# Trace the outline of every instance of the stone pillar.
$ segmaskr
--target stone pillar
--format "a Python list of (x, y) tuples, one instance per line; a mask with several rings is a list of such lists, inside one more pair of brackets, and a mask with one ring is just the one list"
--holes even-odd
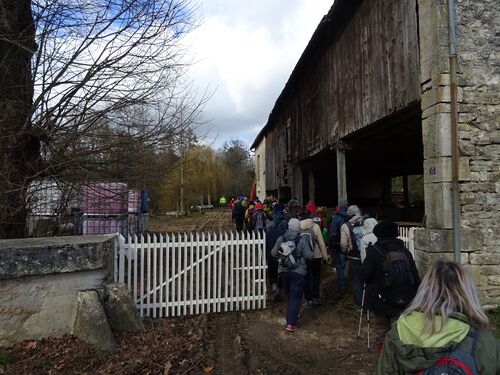
[[(457, 2), (457, 51), (459, 71), (458, 78), (459, 145), (460, 149), (459, 167), (461, 233), (462, 248), (461, 262), (474, 278), (481, 292), (481, 300), (484, 305), (493, 306), (500, 304), (500, 234), (498, 223), (500, 219), (499, 197), (500, 192), (499, 177), (500, 153), (498, 143), (498, 116), (500, 109), (498, 98), (498, 80), (495, 81), (494, 52), (497, 48), (495, 44), (494, 18), (495, 0), (478, 0), (473, 2)], [(447, 2), (439, 0), (418, 0), (419, 28), (422, 129), (424, 152), (424, 177), (426, 228), (416, 231), (415, 238), (416, 243), (415, 250), (417, 265), (422, 274), (437, 258), (452, 259), (451, 160), (450, 82), (448, 52), (448, 21)]]
[(346, 161), (345, 150), (338, 149), (336, 150), (337, 162), (337, 183), (338, 199), (343, 198), (347, 198), (347, 188), (346, 165)]

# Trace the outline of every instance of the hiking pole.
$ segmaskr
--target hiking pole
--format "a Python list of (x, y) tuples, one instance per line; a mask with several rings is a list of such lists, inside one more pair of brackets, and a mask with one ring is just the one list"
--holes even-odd
[(361, 328), (363, 312), (365, 305), (365, 296), (366, 284), (363, 284), (362, 301), (360, 312), (360, 315), (358, 327), (358, 332), (357, 337), (360, 338), (361, 332)]
[(367, 338), (367, 349), (370, 350), (370, 312), (367, 308), (367, 325), (368, 329)]

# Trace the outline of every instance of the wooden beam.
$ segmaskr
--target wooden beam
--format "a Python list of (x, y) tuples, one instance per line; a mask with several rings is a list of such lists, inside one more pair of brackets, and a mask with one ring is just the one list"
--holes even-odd
[(340, 149), (336, 149), (337, 157), (337, 181), (338, 199), (343, 198), (348, 199), (347, 193), (347, 189), (346, 184), (347, 186), (346, 169), (346, 160), (345, 151)]

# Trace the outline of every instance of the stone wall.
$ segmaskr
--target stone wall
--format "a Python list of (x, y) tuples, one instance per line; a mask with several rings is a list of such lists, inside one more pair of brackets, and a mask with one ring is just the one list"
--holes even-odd
[(500, 36), (497, 32), (500, 28), (500, 19), (498, 15), (498, 0), (463, 0), (457, 4), (457, 36), (459, 71), (458, 82), (464, 94), (459, 104), (459, 137), (461, 157), (469, 162), (470, 172), (470, 179), (461, 183), (461, 220), (462, 228), (469, 229), (477, 234), (480, 240), (478, 248), (469, 255), (469, 264), (479, 279), (484, 301), (489, 304), (500, 304)]
[(70, 333), (74, 319), (76, 297), (78, 290), (101, 289), (112, 279), (113, 253), (116, 240), (116, 235), (104, 235), (102, 236), (83, 236), (10, 240), (0, 240), (0, 346), (10, 345), (21, 340), (38, 338), (46, 336), (57, 336)]
[[(495, 32), (499, 26), (495, 0), (464, 0), (456, 2), (457, 16), (458, 92), (460, 167), (460, 192), (462, 243), (461, 261), (474, 277), (480, 288), (482, 303), (488, 307), (500, 304), (500, 126), (500, 38)], [(421, 100), (424, 153), (424, 175), (427, 228), (416, 232), (416, 260), (423, 273), (436, 258), (453, 259), (452, 248), (451, 194), (451, 157), (450, 84), (448, 58), (448, 23), (447, 2), (443, 0), (418, 0), (420, 41), (420, 63), (422, 96)]]

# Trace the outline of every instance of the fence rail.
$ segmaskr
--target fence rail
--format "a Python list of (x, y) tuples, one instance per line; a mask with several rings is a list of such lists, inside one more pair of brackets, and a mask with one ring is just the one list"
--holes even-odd
[(264, 248), (265, 238), (254, 234), (238, 234), (232, 233), (151, 234), (136, 236), (120, 237), (120, 244), (115, 253), (115, 281), (126, 283), (132, 294), (141, 316), (162, 317), (196, 314), (208, 312), (218, 312), (266, 308), (266, 266)]

